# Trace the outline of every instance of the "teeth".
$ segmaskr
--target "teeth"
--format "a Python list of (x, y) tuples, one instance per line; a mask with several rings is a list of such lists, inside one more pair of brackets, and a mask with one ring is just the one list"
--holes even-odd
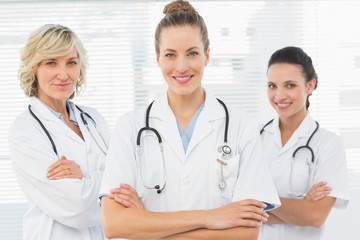
[(176, 77), (176, 79), (182, 81), (182, 80), (186, 80), (190, 77), (186, 76), (188, 77)]
[(278, 103), (277, 105), (280, 107), (286, 107), (290, 105), (291, 104), (285, 103), (287, 104), (282, 104)]

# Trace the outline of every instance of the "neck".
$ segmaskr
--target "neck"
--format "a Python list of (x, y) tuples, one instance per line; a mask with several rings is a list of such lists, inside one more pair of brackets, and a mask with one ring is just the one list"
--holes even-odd
[(62, 101), (64, 100), (45, 99), (41, 97), (38, 97), (42, 102), (55, 111), (63, 115), (65, 119), (68, 116), (66, 100)]
[(167, 94), (168, 98), (169, 105), (173, 112), (177, 120), (179, 121), (182, 128), (185, 129), (188, 123), (201, 105), (205, 100), (205, 94), (204, 90), (201, 88), (198, 90), (191, 95), (181, 96), (169, 93)]
[(289, 118), (280, 118), (279, 121), (279, 126), (281, 134), (282, 142), (283, 145), (285, 145), (295, 131), (300, 125), (305, 118), (307, 113), (307, 111), (305, 110), (300, 112), (299, 113), (299, 114)]

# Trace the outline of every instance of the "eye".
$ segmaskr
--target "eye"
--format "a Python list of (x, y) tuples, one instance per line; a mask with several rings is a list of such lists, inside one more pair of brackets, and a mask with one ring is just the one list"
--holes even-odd
[(295, 87), (296, 87), (296, 85), (292, 83), (288, 83), (286, 86), (286, 88), (291, 89)]
[(268, 83), (268, 88), (271, 89), (275, 89), (276, 87), (276, 85), (272, 83)]
[(199, 55), (199, 53), (195, 51), (190, 52), (188, 55), (194, 57), (198, 55)]
[(69, 61), (68, 64), (73, 65), (77, 65), (79, 63), (77, 61), (71, 60), (73, 61)]
[(175, 54), (171, 53), (167, 53), (166, 55), (165, 53), (165, 57), (170, 59), (175, 58)]
[(47, 60), (49, 61), (45, 61), (45, 65), (50, 65), (51, 66), (52, 65), (56, 65), (56, 62), (51, 60)]

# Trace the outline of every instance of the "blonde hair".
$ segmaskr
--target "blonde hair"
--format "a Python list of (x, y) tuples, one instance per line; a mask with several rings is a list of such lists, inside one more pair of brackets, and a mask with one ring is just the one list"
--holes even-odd
[(160, 39), (162, 30), (169, 27), (178, 26), (189, 26), (198, 27), (200, 30), (200, 32), (204, 46), (205, 53), (209, 47), (210, 43), (208, 36), (208, 33), (206, 25), (202, 16), (200, 16), (193, 6), (187, 1), (181, 0), (175, 0), (164, 7), (163, 13), (166, 14), (163, 18), (158, 24), (155, 33), (155, 44), (156, 54), (159, 55), (160, 51)]
[(38, 65), (44, 60), (64, 56), (70, 53), (75, 49), (78, 55), (80, 70), (80, 75), (76, 85), (76, 90), (70, 97), (71, 100), (81, 89), (86, 80), (87, 53), (81, 41), (73, 31), (67, 27), (57, 24), (45, 24), (31, 33), (25, 45), (22, 49), (20, 58), (21, 62), (18, 76), (20, 81), (20, 84), (26, 96), (38, 96), (38, 83), (36, 73)]

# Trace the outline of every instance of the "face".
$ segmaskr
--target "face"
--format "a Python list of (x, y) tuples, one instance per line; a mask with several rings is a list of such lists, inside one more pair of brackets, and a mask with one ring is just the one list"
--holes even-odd
[(159, 54), (157, 57), (157, 62), (168, 85), (168, 95), (185, 96), (189, 96), (198, 93), (202, 91), (201, 82), (204, 71), (204, 67), (208, 64), (209, 58), (209, 49), (204, 53), (204, 45), (198, 28), (189, 26), (179, 26), (175, 27), (169, 27), (162, 30), (159, 48), (160, 49)]
[(72, 52), (64, 56), (59, 57), (52, 59), (46, 59), (41, 62), (37, 67), (36, 74), (38, 82), (38, 96), (41, 100), (51, 106), (51, 102), (61, 102), (65, 103), (68, 98), (73, 94), (76, 88), (76, 83), (80, 76), (80, 67), (77, 52), (78, 51), (74, 50)]
[(284, 120), (295, 119), (302, 120), (306, 115), (306, 102), (307, 96), (311, 94), (314, 89), (315, 85), (315, 81), (314, 79), (307, 83), (303, 74), (301, 66), (295, 64), (281, 63), (277, 63), (270, 66), (268, 70), (268, 98), (270, 103), (279, 115), (280, 119)]

